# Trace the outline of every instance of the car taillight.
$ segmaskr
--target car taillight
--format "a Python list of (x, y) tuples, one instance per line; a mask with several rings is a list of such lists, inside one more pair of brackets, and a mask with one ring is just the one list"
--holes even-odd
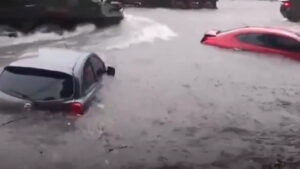
[(289, 1), (285, 1), (284, 3), (283, 1), (283, 5), (287, 8), (291, 7), (292, 5), (293, 4)]
[(83, 115), (84, 111), (84, 107), (82, 103), (76, 102), (74, 103), (72, 103), (71, 106), (71, 111), (70, 109), (71, 112), (69, 113), (76, 115)]

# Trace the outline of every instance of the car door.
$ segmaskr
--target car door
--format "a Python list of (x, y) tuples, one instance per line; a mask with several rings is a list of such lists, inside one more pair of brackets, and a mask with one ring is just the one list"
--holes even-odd
[(91, 60), (89, 57), (84, 65), (82, 73), (82, 84), (81, 88), (82, 90), (81, 94), (82, 98), (81, 98), (84, 104), (89, 104), (92, 100), (95, 95), (95, 94), (99, 87), (97, 78), (92, 65)]

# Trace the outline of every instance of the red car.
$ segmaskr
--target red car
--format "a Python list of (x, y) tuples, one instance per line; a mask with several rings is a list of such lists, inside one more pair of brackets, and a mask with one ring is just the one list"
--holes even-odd
[(233, 30), (227, 31), (221, 32), (223, 31), (210, 31), (206, 33), (201, 41), (201, 43), (209, 45), (218, 46), (224, 48), (239, 50), (254, 51), (254, 52), (265, 53), (277, 54), (289, 57), (289, 58), (299, 60), (300, 62), (300, 35), (294, 32), (287, 30), (278, 28), (256, 27), (244, 27), (246, 28), (241, 28)]

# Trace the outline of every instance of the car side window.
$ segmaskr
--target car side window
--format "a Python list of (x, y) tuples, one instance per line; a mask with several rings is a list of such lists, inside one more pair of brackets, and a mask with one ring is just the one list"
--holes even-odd
[(97, 77), (97, 79), (101, 78), (104, 73), (106, 72), (105, 64), (104, 63), (99, 57), (94, 55), (94, 57), (93, 55), (90, 59), (92, 60), (90, 60), (93, 67), (93, 71), (94, 70)]
[(266, 43), (264, 34), (254, 33), (249, 33), (247, 34), (242, 34), (237, 36), (237, 37), (240, 42), (256, 45), (265, 47), (269, 46)]
[(272, 48), (278, 49), (291, 52), (300, 52), (300, 43), (297, 41), (291, 38), (282, 36), (274, 35), (268, 35), (268, 41), (270, 45), (271, 49)]
[(252, 44), (265, 47), (281, 50), (293, 52), (300, 52), (300, 43), (297, 41), (291, 38), (277, 35), (273, 34), (264, 34), (254, 33), (250, 33), (248, 34), (243, 34), (238, 36), (239, 41), (250, 44)]
[(89, 60), (88, 60), (85, 65), (84, 67), (83, 74), (83, 90), (85, 94), (88, 89), (89, 91), (89, 88), (98, 80), (96, 80), (94, 72), (91, 64)]

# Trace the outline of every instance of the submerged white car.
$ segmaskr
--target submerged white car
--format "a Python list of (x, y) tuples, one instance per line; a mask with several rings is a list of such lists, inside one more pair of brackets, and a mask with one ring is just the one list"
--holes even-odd
[(50, 110), (61, 110), (79, 114), (83, 114), (96, 92), (101, 86), (100, 82), (102, 78), (102, 76), (106, 74), (114, 76), (115, 74), (115, 69), (111, 67), (106, 67), (104, 62), (97, 54), (93, 53), (78, 52), (64, 49), (40, 49), (38, 53), (18, 60), (5, 67), (0, 75), (0, 108), (4, 108), (5, 110), (18, 109), (18, 111), (25, 110), (45, 109)]

